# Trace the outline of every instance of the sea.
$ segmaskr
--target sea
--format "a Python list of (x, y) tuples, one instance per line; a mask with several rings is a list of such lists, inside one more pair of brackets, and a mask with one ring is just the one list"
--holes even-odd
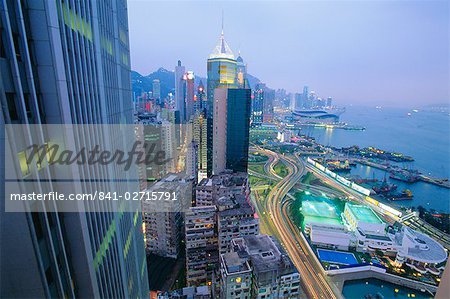
[[(346, 147), (354, 145), (361, 147), (374, 147), (393, 152), (398, 152), (413, 157), (416, 161), (399, 164), (407, 169), (416, 169), (427, 175), (440, 178), (450, 178), (450, 116), (448, 112), (437, 112), (418, 109), (414, 111), (411, 109), (397, 108), (347, 106), (344, 114), (340, 116), (340, 121), (353, 126), (364, 127), (365, 131), (351, 130), (303, 127), (301, 133), (313, 137), (321, 144), (337, 147)], [(363, 178), (371, 178), (375, 177), (381, 180), (386, 177), (389, 182), (398, 185), (397, 192), (407, 188), (413, 192), (413, 199), (392, 202), (386, 201), (392, 206), (416, 207), (422, 206), (427, 209), (445, 213), (450, 213), (450, 189), (423, 182), (418, 182), (411, 184), (398, 181), (390, 180), (388, 174), (381, 170), (367, 166), (359, 165), (351, 170), (351, 175), (358, 175)]]

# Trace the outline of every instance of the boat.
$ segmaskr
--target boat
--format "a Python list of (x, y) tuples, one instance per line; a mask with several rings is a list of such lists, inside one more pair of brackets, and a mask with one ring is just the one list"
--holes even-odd
[(352, 167), (356, 167), (357, 165), (357, 163), (356, 162), (352, 160), (353, 161), (349, 161), (349, 165)]
[(346, 126), (341, 127), (345, 130), (356, 131), (364, 131), (365, 129), (365, 127), (357, 126), (348, 125)]
[(352, 180), (354, 181), (354, 182), (358, 184), (375, 183), (379, 182), (378, 181), (378, 179), (374, 178), (373, 179), (363, 178), (356, 178)]
[(329, 170), (336, 172), (350, 172), (351, 170), (350, 164), (349, 164), (348, 160), (343, 161), (337, 160), (327, 160), (326, 163)]
[(393, 184), (389, 184), (385, 178), (380, 185), (376, 185), (371, 188), (375, 191), (375, 192), (379, 194), (379, 193), (383, 194), (387, 193), (391, 193), (391, 192), (396, 190), (397, 189), (397, 185)]
[(412, 192), (408, 189), (404, 189), (401, 193), (397, 194), (393, 194), (389, 195), (388, 196), (389, 199), (394, 201), (401, 200), (410, 200), (414, 197), (413, 196)]
[(388, 176), (392, 179), (401, 181), (409, 183), (413, 183), (418, 181), (419, 179), (418, 175), (416, 173), (408, 171), (402, 170), (404, 171), (395, 171), (391, 172), (390, 176)]

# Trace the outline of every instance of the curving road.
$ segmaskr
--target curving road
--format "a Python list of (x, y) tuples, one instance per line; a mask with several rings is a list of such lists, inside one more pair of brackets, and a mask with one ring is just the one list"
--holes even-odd
[(269, 229), (279, 240), (289, 255), (300, 274), (303, 289), (309, 298), (324, 298), (329, 299), (341, 297), (340, 293), (333, 284), (328, 281), (326, 274), (316, 257), (310, 250), (309, 245), (297, 227), (290, 220), (284, 199), (289, 191), (294, 187), (305, 173), (305, 169), (302, 164), (298, 164), (295, 160), (289, 157), (280, 155), (271, 151), (263, 149), (259, 149), (268, 155), (273, 157), (268, 168), (269, 174), (275, 177), (279, 177), (272, 168), (279, 161), (285, 164), (288, 170), (288, 175), (280, 179), (270, 192), (266, 198), (256, 200), (257, 210), (261, 219)]

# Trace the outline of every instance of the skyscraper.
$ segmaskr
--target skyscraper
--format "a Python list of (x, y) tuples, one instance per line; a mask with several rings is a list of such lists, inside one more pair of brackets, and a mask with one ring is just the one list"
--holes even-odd
[(185, 81), (184, 100), (185, 98), (185, 121), (189, 121), (194, 114), (194, 100), (195, 92), (194, 81), (195, 77), (193, 71), (189, 71), (183, 76), (183, 80)]
[(215, 91), (219, 88), (237, 87), (236, 83), (237, 75), (236, 71), (237, 65), (234, 55), (224, 38), (223, 29), (218, 43), (209, 56), (207, 63), (207, 98), (208, 106), (207, 104), (208, 132), (207, 148), (208, 150), (207, 155), (208, 159), (207, 163), (208, 175), (213, 174), (213, 137), (214, 133), (213, 126), (214, 111)]
[(263, 121), (266, 122), (272, 122), (273, 118), (274, 110), (275, 90), (271, 89), (266, 86), (264, 92), (264, 106)]
[(175, 109), (179, 111), (180, 117), (180, 123), (184, 123), (186, 119), (185, 116), (185, 108), (184, 89), (184, 85), (183, 78), (185, 74), (185, 67), (181, 65), (181, 61), (179, 59), (177, 65), (175, 68)]
[(294, 106), (295, 110), (298, 110), (304, 108), (304, 97), (302, 93), (295, 93), (294, 100)]
[(214, 102), (213, 107), (214, 111), (213, 126), (213, 132), (212, 139), (213, 143), (212, 150), (212, 174), (218, 174), (222, 172), (226, 169), (226, 161), (227, 139), (227, 105), (228, 89), (224, 88), (217, 88), (214, 92)]
[(194, 141), (197, 145), (197, 161), (198, 181), (200, 182), (202, 179), (207, 177), (207, 141), (208, 127), (207, 120), (205, 112), (197, 112), (195, 116), (193, 122), (194, 130), (193, 137)]
[(263, 123), (263, 119), (264, 97), (264, 86), (258, 83), (253, 91), (253, 95), (251, 108), (251, 120), (252, 126), (258, 126), (262, 124)]
[[(101, 1), (13, 1), (7, 0), (0, 3), (1, 25), (1, 63), (0, 92), (1, 107), (0, 120), (2, 124), (119, 124), (132, 123), (133, 109), (131, 97), (127, 11), (126, 2), (117, 0), (107, 2)], [(4, 183), (0, 192), (1, 262), (0, 298), (47, 298), (51, 297), (66, 298), (82, 297), (87, 298), (143, 298), (148, 296), (148, 281), (140, 212), (96, 213), (52, 213), (34, 212), (12, 213), (5, 212)], [(30, 167), (25, 175), (34, 179), (34, 185), (41, 190), (55, 190), (56, 186), (50, 184), (56, 177), (46, 169)], [(96, 188), (96, 183), (85, 181), (71, 185), (87, 192)], [(57, 140), (62, 137), (59, 132), (47, 132), (46, 139)], [(93, 136), (85, 136), (77, 140), (83, 144), (91, 143)], [(96, 178), (102, 180), (110, 178), (111, 173), (100, 173)], [(120, 185), (111, 182), (110, 191), (120, 190)], [(10, 162), (17, 166), (9, 172), (22, 167), (19, 159)], [(110, 171), (118, 174), (125, 174), (112, 166)], [(9, 151), (22, 150), (6, 144)], [(4, 162), (0, 173), (4, 182)], [(92, 171), (99, 170), (93, 165)]]
[(330, 108), (331, 106), (332, 108), (332, 97), (328, 97), (326, 101), (326, 106)]
[(226, 168), (238, 172), (247, 172), (248, 160), (249, 138), (250, 115), (251, 97), (251, 89), (240, 89), (228, 89), (227, 108), (227, 119), (226, 124), (227, 128), (226, 161)]
[(242, 58), (239, 50), (239, 53), (237, 59), (236, 58), (237, 64), (237, 83), (240, 88), (244, 88), (249, 86), (248, 85), (246, 81), (247, 73), (247, 67)]
[(215, 89), (219, 87), (236, 87), (237, 62), (233, 53), (225, 40), (223, 31), (223, 29), (218, 43), (209, 56), (207, 63), (207, 94), (209, 106), (208, 109), (208, 117), (212, 116), (213, 107), (212, 109)]
[(160, 80), (158, 79), (154, 79), (152, 83), (152, 89), (153, 97), (157, 102), (157, 103), (161, 104), (161, 89)]
[(304, 86), (302, 96), (302, 104), (303, 104), (301, 108), (311, 108), (311, 102), (309, 98), (310, 96), (309, 90), (308, 86)]
[(205, 113), (206, 116), (207, 100), (205, 89), (202, 81), (201, 79), (198, 85), (195, 103), (195, 112), (199, 112), (200, 111)]
[(213, 131), (213, 174), (218, 174), (227, 169), (239, 172), (246, 172), (248, 164), (249, 131), (250, 119), (251, 89), (229, 88), (231, 89), (217, 88), (214, 93), (214, 108)]

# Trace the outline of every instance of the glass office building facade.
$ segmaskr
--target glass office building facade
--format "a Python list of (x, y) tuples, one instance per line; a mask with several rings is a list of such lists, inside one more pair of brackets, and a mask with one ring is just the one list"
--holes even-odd
[(227, 106), (227, 132), (226, 155), (226, 168), (238, 172), (247, 172), (248, 160), (249, 138), (250, 113), (251, 109), (251, 89), (228, 89)]
[[(37, 0), (21, 1), (6, 0), (1, 2), (0, 89), (1, 111), (1, 124), (131, 124), (133, 115), (130, 76), (127, 6), (125, 0), (99, 1), (60, 0), (54, 1)], [(15, 171), (2, 165), (0, 171), (2, 177), (0, 226), (1, 230), (1, 275), (0, 298), (84, 297), (89, 298), (143, 298), (148, 296), (148, 278), (140, 212), (125, 212), (123, 206), (111, 206), (116, 212), (58, 213), (43, 212), (7, 213), (4, 209), (4, 171)], [(58, 179), (48, 168), (32, 168), (23, 176), (34, 181), (34, 186), (40, 190), (53, 190), (52, 181)], [(111, 173), (101, 173), (94, 166), (90, 169), (100, 180), (120, 176), (126, 178), (128, 174), (122, 173), (112, 165)], [(96, 189), (100, 183), (85, 181), (76, 183), (73, 188), (88, 193)], [(132, 185), (109, 183), (110, 191), (129, 191), (140, 187)], [(92, 144), (98, 137), (93, 133), (76, 139), (79, 144)], [(117, 131), (102, 137), (118, 143), (122, 137)], [(44, 139), (57, 139), (63, 136), (53, 136), (43, 134)], [(7, 150), (16, 152), (22, 150), (13, 146)], [(2, 144), (7, 133), (2, 127)], [(93, 208), (86, 204), (86, 210)]]
[(208, 129), (207, 152), (207, 174), (208, 176), (212, 175), (213, 171), (213, 130), (214, 92), (215, 88), (233, 88), (237, 87), (237, 62), (231, 49), (226, 42), (222, 31), (221, 35), (217, 44), (210, 55), (207, 61), (207, 119)]

